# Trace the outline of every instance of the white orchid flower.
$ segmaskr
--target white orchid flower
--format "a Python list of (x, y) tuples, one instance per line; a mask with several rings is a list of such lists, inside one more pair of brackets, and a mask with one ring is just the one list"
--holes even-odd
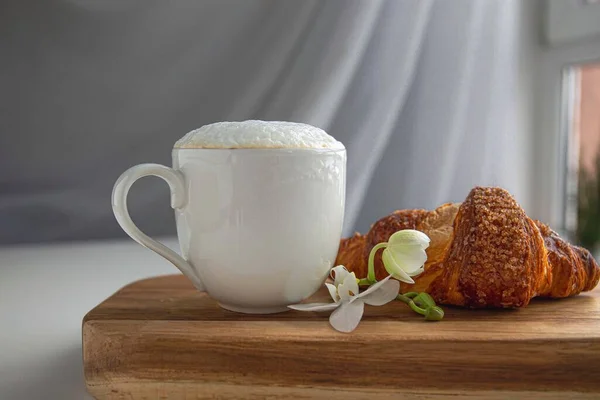
[(396, 279), (413, 285), (414, 281), (411, 277), (416, 276), (422, 273), (424, 269), (424, 264), (427, 259), (427, 255), (425, 251), (428, 247), (430, 242), (430, 238), (422, 232), (408, 229), (395, 232), (389, 239), (382, 254), (382, 260), (388, 273)]
[(341, 332), (351, 332), (357, 327), (362, 317), (364, 309), (364, 304), (375, 306), (381, 306), (395, 299), (399, 292), (399, 281), (390, 280), (391, 275), (372, 285), (362, 293), (359, 293), (358, 281), (354, 273), (348, 272), (344, 266), (338, 266), (332, 269), (331, 274), (334, 284), (325, 283), (334, 302), (332, 303), (315, 303), (290, 305), (289, 308), (301, 311), (328, 311), (335, 310), (331, 315), (329, 321), (333, 328)]

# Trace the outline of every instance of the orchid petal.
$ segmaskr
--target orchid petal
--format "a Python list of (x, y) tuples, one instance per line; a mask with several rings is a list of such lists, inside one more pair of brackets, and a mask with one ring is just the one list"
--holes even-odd
[(334, 284), (336, 287), (342, 283), (346, 277), (350, 274), (346, 267), (342, 265), (340, 265), (331, 269), (330, 273), (330, 277), (334, 280)]
[(393, 276), (389, 275), (387, 277), (382, 280), (377, 282), (374, 284), (370, 286), (356, 297), (361, 298), (380, 288), (386, 282)]
[(417, 246), (407, 245), (397, 245), (393, 246), (389, 246), (386, 248), (399, 266), (410, 276), (416, 271), (423, 266), (427, 259), (427, 255), (424, 249)]
[(339, 307), (339, 303), (309, 303), (305, 304), (301, 304), (289, 305), (288, 308), (293, 309), (299, 311), (316, 311), (314, 312), (323, 311), (330, 311)]
[(351, 299), (359, 294), (359, 287), (354, 272), (347, 275), (342, 283), (337, 287), (337, 291), (341, 301), (343, 302), (347, 302), (351, 301)]
[(430, 238), (424, 233), (420, 231), (416, 230), (408, 229), (395, 232), (389, 239), (388, 242), (390, 246), (401, 244), (420, 247), (424, 250), (428, 247), (430, 242)]
[(395, 299), (398, 295), (400, 287), (400, 283), (396, 280), (392, 280), (390, 281), (386, 281), (376, 290), (367, 294), (361, 298), (363, 302), (369, 305), (376, 306), (380, 306), (386, 304)]
[(394, 278), (399, 280), (410, 284), (414, 284), (414, 280), (407, 274), (395, 260), (390, 253), (386, 247), (382, 254), (382, 259), (385, 268), (387, 272), (391, 274)]
[(337, 287), (329, 283), (325, 283), (326, 286), (333, 300), (333, 301), (337, 303), (339, 301), (339, 297), (337, 293)]
[(341, 332), (351, 332), (357, 327), (362, 317), (364, 310), (364, 305), (363, 301), (357, 301), (350, 303), (348, 302), (342, 303), (342, 305), (331, 314), (329, 321), (333, 328)]

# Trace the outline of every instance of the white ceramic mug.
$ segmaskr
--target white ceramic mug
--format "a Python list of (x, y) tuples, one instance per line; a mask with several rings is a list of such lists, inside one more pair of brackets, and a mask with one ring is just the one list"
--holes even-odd
[[(172, 154), (173, 168), (155, 164), (142, 164), (131, 168), (121, 175), (115, 184), (112, 196), (113, 211), (121, 227), (133, 239), (167, 259), (183, 272), (199, 290), (208, 292), (223, 308), (244, 313), (273, 313), (287, 310), (287, 306), (301, 301), (316, 292), (325, 280), (335, 260), (341, 235), (345, 198), (346, 151), (342, 149), (175, 149)], [(126, 206), (127, 192), (137, 179), (148, 175), (158, 176), (170, 184), (171, 204), (175, 211), (177, 230), (182, 256), (147, 236), (134, 225)]]

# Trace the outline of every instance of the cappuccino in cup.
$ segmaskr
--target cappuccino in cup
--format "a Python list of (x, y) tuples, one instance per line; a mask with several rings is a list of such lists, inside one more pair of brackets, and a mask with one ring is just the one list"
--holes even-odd
[[(132, 167), (118, 178), (113, 191), (112, 205), (117, 220), (126, 233), (139, 243), (158, 253), (179, 268), (200, 291), (205, 291), (227, 310), (248, 313), (270, 313), (286, 311), (288, 305), (295, 304), (315, 293), (326, 279), (336, 257), (342, 228), (345, 201), (346, 153), (344, 145), (320, 129), (306, 124), (274, 121), (244, 121), (240, 122), (221, 122), (204, 126), (189, 133), (174, 144), (172, 168), (156, 164), (144, 164)], [(171, 191), (171, 205), (174, 210), (181, 255), (150, 238), (138, 229), (130, 218), (126, 205), (127, 192), (137, 179), (151, 175), (158, 176), (169, 184)]]

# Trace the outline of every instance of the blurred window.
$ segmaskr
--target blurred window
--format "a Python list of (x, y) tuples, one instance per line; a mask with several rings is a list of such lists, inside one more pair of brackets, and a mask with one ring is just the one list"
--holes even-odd
[(600, 0), (547, 0), (540, 3), (543, 7), (543, 43), (536, 58), (539, 72), (537, 76), (535, 123), (537, 127), (535, 191), (537, 195), (535, 205), (540, 217), (549, 222), (562, 235), (600, 254), (600, 161), (599, 157), (600, 147)]
[(578, 242), (587, 248), (596, 249), (600, 246), (600, 61), (596, 63), (589, 63), (569, 68), (565, 76), (564, 106), (566, 135), (568, 143), (567, 150), (567, 169), (565, 186), (566, 190), (565, 213), (565, 227), (576, 236)]

